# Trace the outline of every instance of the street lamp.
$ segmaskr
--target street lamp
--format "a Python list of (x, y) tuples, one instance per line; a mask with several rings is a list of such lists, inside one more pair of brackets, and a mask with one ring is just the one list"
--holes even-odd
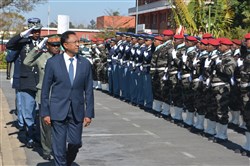
[(135, 29), (136, 27), (135, 31), (136, 35), (138, 32), (138, 26), (137, 28), (138, 24), (138, 1), (140, 0), (136, 0), (136, 25)]
[(215, 3), (211, 0), (206, 0), (205, 3), (205, 5), (208, 5), (209, 9), (209, 14), (208, 27), (208, 32), (210, 33), (211, 19), (211, 6)]

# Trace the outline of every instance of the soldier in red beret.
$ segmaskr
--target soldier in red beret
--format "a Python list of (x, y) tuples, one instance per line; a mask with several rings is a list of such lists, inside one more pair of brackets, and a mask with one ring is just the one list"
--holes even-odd
[(190, 87), (191, 83), (199, 77), (194, 68), (197, 65), (198, 61), (196, 58), (198, 57), (198, 51), (196, 46), (198, 41), (196, 37), (192, 36), (187, 36), (185, 42), (186, 50), (184, 54), (182, 56), (182, 64), (180, 67), (181, 75), (181, 79), (183, 90), (182, 89), (183, 97), (183, 102), (185, 106), (186, 112), (186, 118), (184, 121), (184, 127), (188, 128), (189, 130), (193, 127), (194, 121), (194, 114), (195, 110), (194, 103), (194, 94), (197, 89), (194, 89)]
[(191, 128), (191, 132), (200, 134), (203, 132), (204, 128), (204, 124), (206, 109), (206, 105), (207, 101), (205, 99), (205, 93), (204, 93), (206, 89), (205, 85), (203, 83), (204, 79), (203, 76), (205, 60), (207, 59), (209, 54), (207, 50), (208, 44), (208, 40), (206, 39), (201, 39), (199, 43), (200, 44), (197, 44), (199, 51), (198, 57), (193, 61), (194, 70), (193, 73), (197, 75), (197, 76), (198, 77), (191, 82), (195, 85), (192, 87), (196, 88), (196, 90), (194, 96), (195, 96), (194, 101), (194, 105), (196, 109), (196, 119), (197, 119), (192, 129)]
[(249, 112), (250, 108), (250, 33), (249, 33), (244, 36), (245, 40), (245, 44), (247, 49), (245, 56), (244, 54), (244, 59), (242, 63), (238, 63), (238, 66), (240, 66), (241, 80), (240, 79), (241, 94), (243, 101), (243, 108), (242, 106), (243, 112), (243, 117), (244, 121), (246, 124), (246, 133), (245, 131), (246, 141), (244, 145), (243, 145), (241, 150), (236, 150), (236, 152), (241, 152), (242, 155), (250, 157), (250, 110)]
[(209, 54), (204, 63), (203, 70), (203, 79), (205, 84), (204, 99), (206, 102), (205, 107), (204, 105), (206, 122), (207, 123), (206, 127), (204, 131), (204, 136), (209, 138), (214, 136), (216, 133), (216, 129), (215, 131), (216, 125), (216, 117), (214, 116), (213, 115), (214, 108), (212, 104), (210, 103), (214, 103), (216, 102), (214, 97), (212, 94), (211, 80), (213, 77), (213, 75), (212, 75), (215, 68), (215, 62), (219, 55), (219, 53), (218, 48), (220, 44), (217, 39), (209, 39), (208, 41), (208, 45), (207, 50), (209, 53)]
[[(239, 126), (240, 122), (240, 110), (242, 105), (242, 101), (240, 95), (240, 86), (239, 88), (240, 72), (238, 64), (235, 69), (234, 75), (235, 81), (235, 86), (231, 86), (230, 100), (229, 105), (231, 115), (231, 119), (228, 125), (229, 128), (237, 130)], [(237, 39), (234, 39), (232, 40), (233, 44), (231, 48), (231, 49), (233, 52), (233, 57), (237, 63), (238, 60), (239, 61), (241, 61), (241, 52), (240, 50), (242, 43), (241, 41)]]
[(174, 75), (177, 76), (177, 79), (173, 79), (172, 81), (173, 85), (172, 83), (173, 88), (171, 94), (173, 105), (170, 107), (174, 113), (174, 114), (172, 117), (173, 120), (171, 121), (178, 125), (181, 125), (183, 121), (182, 112), (183, 114), (183, 101), (181, 97), (179, 96), (182, 96), (182, 84), (181, 69), (178, 67), (181, 65), (182, 61), (182, 56), (185, 54), (186, 50), (185, 46), (184, 37), (183, 35), (174, 35), (174, 48), (171, 53), (172, 57), (170, 72)]
[(214, 106), (214, 112), (213, 110), (212, 115), (215, 119), (217, 121), (216, 126), (216, 134), (212, 139), (214, 142), (219, 143), (224, 142), (228, 140), (227, 132), (229, 117), (228, 115), (229, 109), (228, 110), (230, 99), (230, 90), (231, 86), (235, 86), (234, 73), (237, 64), (233, 57), (232, 58), (232, 53), (231, 46), (233, 45), (232, 41), (227, 38), (221, 38), (220, 43), (219, 49), (220, 53), (219, 57), (215, 59), (215, 69), (213, 70), (211, 82), (212, 92), (213, 98), (216, 99), (214, 103), (210, 103)]
[(173, 75), (171, 75), (169, 74), (169, 70), (171, 66), (171, 61), (172, 57), (171, 53), (173, 49), (173, 38), (174, 34), (172, 30), (164, 30), (163, 33), (163, 41), (164, 41), (160, 56), (159, 55), (158, 63), (160, 63), (162, 67), (165, 67), (165, 70), (160, 73), (162, 73), (161, 75), (162, 79), (161, 84), (162, 92), (161, 90), (162, 100), (162, 111), (161, 113), (164, 119), (165, 118), (167, 120), (171, 120), (170, 110), (170, 106), (172, 102), (171, 99), (171, 95), (170, 93), (173, 87), (172, 88), (171, 80)]

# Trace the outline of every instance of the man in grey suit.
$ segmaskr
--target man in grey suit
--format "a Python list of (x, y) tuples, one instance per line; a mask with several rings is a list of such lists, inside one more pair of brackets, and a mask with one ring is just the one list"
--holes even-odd
[(91, 65), (87, 59), (77, 55), (79, 47), (79, 40), (75, 33), (71, 31), (65, 31), (61, 37), (61, 44), (65, 51), (63, 54), (59, 54), (54, 56), (47, 61), (45, 69), (45, 73), (42, 87), (41, 102), (41, 114), (46, 124), (52, 126), (52, 149), (54, 154), (55, 166), (70, 166), (75, 159), (78, 151), (82, 144), (81, 139), (83, 124), (86, 128), (91, 122), (92, 118), (94, 118), (94, 107), (93, 84)]
[[(38, 67), (39, 75), (39, 81), (37, 85), (36, 101), (39, 105), (39, 109), (40, 111), (41, 103), (41, 92), (44, 75), (44, 73), (45, 65), (48, 59), (55, 55), (60, 53), (60, 36), (55, 34), (46, 37), (35, 47), (29, 52), (23, 62), (25, 65), (30, 66), (36, 66)], [(50, 125), (46, 125), (41, 117), (39, 117), (40, 127), (40, 138), (43, 151), (43, 159), (48, 160), (52, 159), (51, 158), (51, 151), (52, 153), (51, 144), (51, 127)], [(47, 49), (45, 49), (45, 44)]]

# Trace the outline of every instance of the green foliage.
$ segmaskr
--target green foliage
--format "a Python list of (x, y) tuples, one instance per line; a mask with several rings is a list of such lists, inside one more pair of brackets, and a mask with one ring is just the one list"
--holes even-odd
[(5, 57), (6, 59), (6, 53), (5, 52), (1, 52), (0, 55), (0, 69), (6, 69), (7, 63)]
[[(172, 8), (176, 24), (181, 25), (185, 27), (187, 32), (192, 35), (197, 35), (201, 32), (205, 33), (209, 31), (210, 26), (210, 32), (216, 37), (221, 37), (240, 38), (246, 33), (250, 31), (250, 0), (212, 0), (213, 3), (207, 3), (206, 4), (207, 0), (191, 0), (188, 5), (184, 4), (182, 0), (173, 0), (174, 9)], [(210, 19), (210, 25), (209, 22), (209, 17)]]

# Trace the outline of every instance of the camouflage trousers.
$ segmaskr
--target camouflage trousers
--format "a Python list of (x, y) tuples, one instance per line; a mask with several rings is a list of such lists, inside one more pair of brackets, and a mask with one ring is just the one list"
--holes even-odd
[[(207, 101), (207, 110), (206, 118), (211, 119), (209, 120), (215, 121), (223, 125), (224, 125), (228, 124), (229, 118), (228, 113), (229, 109), (228, 108), (230, 100), (230, 85), (219, 85), (221, 86), (216, 86), (211, 88), (211, 95), (209, 101)], [(208, 97), (207, 98), (208, 100)]]
[(243, 101), (243, 119), (246, 124), (247, 130), (250, 131), (250, 87), (244, 87), (246, 88), (241, 87), (240, 89), (241, 93), (241, 97)]

